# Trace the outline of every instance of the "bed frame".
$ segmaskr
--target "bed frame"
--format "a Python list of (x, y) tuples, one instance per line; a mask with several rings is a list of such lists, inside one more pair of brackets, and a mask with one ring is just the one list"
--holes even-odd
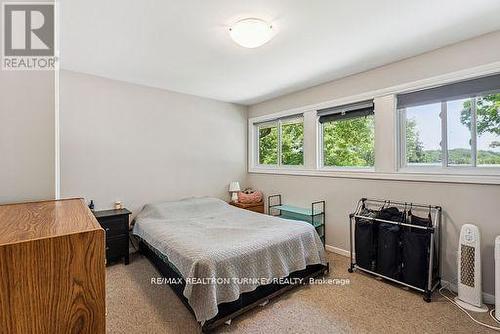
[[(206, 333), (210, 332), (217, 327), (231, 320), (241, 314), (259, 305), (265, 304), (271, 299), (278, 296), (298, 285), (273, 283), (271, 284), (259, 286), (256, 290), (241, 294), (238, 300), (231, 302), (219, 304), (218, 307), (219, 312), (215, 317), (205, 322), (201, 327), (202, 332)], [(183, 281), (181, 284), (170, 284), (170, 286), (190, 312), (194, 315), (194, 313), (183, 293), (185, 287), (185, 283), (181, 275), (174, 269), (173, 265), (156, 254), (145, 241), (139, 240), (139, 252), (149, 259), (161, 274), (164, 278)], [(308, 282), (310, 278), (326, 275), (329, 271), (329, 262), (325, 265), (319, 264), (307, 266), (304, 270), (297, 271), (292, 273), (287, 277), (292, 279), (299, 278), (304, 279), (304, 282)]]

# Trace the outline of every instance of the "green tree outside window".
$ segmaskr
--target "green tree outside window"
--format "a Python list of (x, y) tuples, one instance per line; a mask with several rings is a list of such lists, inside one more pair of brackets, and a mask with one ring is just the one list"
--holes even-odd
[(297, 122), (293, 123), (282, 123), (282, 149), (281, 153), (282, 157), (282, 164), (296, 166), (303, 165), (304, 160), (303, 155), (303, 133), (304, 127), (303, 122)]
[(264, 165), (278, 165), (278, 130), (277, 126), (259, 128), (259, 164)]
[(374, 116), (368, 116), (351, 119), (329, 122), (323, 124), (323, 140), (324, 166), (335, 166), (342, 167), (346, 166), (357, 167), (370, 167), (374, 166)]

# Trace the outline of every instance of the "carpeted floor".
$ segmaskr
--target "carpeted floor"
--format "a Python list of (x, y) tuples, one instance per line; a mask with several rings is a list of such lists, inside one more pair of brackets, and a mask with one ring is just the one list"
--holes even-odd
[[(217, 333), (414, 333), (494, 333), (494, 331), (476, 325), (454, 306), (436, 293), (432, 303), (425, 303), (420, 295), (360, 273), (347, 273), (348, 258), (328, 253), (328, 258), (333, 269), (328, 277), (349, 279), (351, 284), (302, 286), (279, 297), (263, 307), (259, 307), (233, 320), (231, 325), (221, 327)], [(168, 286), (151, 285), (150, 281), (152, 277), (159, 277), (158, 273), (145, 257), (133, 253), (130, 265), (117, 264), (107, 267), (107, 333), (200, 333), (200, 328), (194, 318)], [(493, 321), (485, 314), (479, 314), (476, 318), (494, 325)]]

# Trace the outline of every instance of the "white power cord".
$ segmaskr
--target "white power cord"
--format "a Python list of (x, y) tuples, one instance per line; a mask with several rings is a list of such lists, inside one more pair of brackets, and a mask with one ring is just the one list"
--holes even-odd
[(493, 320), (498, 323), (500, 324), (500, 321), (498, 320), (497, 319), (494, 314), (494, 313), (496, 310), (497, 309), (492, 309), (489, 313)]
[[(450, 302), (460, 309), (463, 312), (471, 319), (476, 323), (480, 325), (496, 331), (500, 331), (500, 327), (495, 327), (485, 323), (479, 321), (472, 317), (472, 315), (466, 310), (459, 305), (453, 300), (447, 296), (442, 293), (442, 290), (446, 288), (450, 293), (454, 293), (449, 289), (448, 290), (447, 286), (443, 286), (438, 290), (440, 295), (447, 299)], [(492, 318), (497, 322), (499, 322), (494, 318), (493, 313), (496, 309), (492, 309), (489, 313)]]

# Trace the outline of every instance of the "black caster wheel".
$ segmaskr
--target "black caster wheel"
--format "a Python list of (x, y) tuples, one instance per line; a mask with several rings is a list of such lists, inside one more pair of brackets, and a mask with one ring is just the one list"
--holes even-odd
[(348, 272), (351, 273), (353, 273), (353, 269), (352, 268), (348, 268)]
[(425, 296), (424, 294), (423, 300), (428, 303), (432, 302), (431, 301), (431, 296), (430, 294), (426, 294)]
[(324, 273), (324, 276), (326, 276), (330, 274), (330, 263), (328, 263), (326, 269)]

